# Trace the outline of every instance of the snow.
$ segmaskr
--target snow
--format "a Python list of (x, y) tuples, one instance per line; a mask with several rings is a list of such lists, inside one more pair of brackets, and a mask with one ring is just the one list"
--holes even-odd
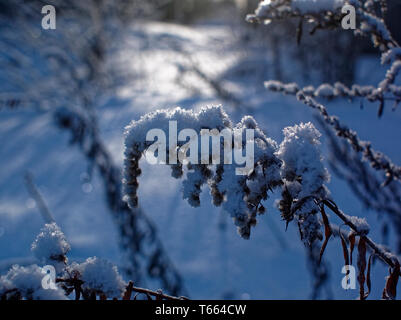
[(301, 14), (317, 13), (329, 11), (337, 11), (344, 5), (345, 1), (343, 0), (265, 0), (260, 2), (255, 12), (255, 16), (259, 18), (263, 18), (269, 16), (275, 16), (275, 11), (279, 14), (288, 13), (294, 10)]
[[(116, 266), (104, 259), (100, 259), (96, 257), (90, 258), (81, 264), (74, 262), (70, 265), (64, 264), (67, 262), (66, 255), (70, 250), (70, 246), (67, 242), (63, 233), (56, 223), (51, 223), (44, 226), (32, 244), (32, 251), (37, 258), (44, 264), (56, 265), (56, 269), (58, 273), (63, 272), (65, 277), (77, 271), (83, 283), (82, 290), (93, 290), (104, 293), (108, 298), (117, 297), (121, 297), (126, 285), (119, 273)], [(36, 265), (32, 265), (25, 268), (15, 265), (11, 269), (5, 276), (0, 279), (0, 294), (5, 291), (15, 288), (19, 288), (24, 298), (43, 299), (65, 299), (63, 291), (57, 287), (55, 291), (43, 288), (41, 282), (44, 276), (41, 268)]]
[(91, 257), (82, 263), (73, 263), (67, 267), (68, 274), (72, 274), (77, 271), (79, 275), (79, 279), (83, 281), (82, 289), (92, 291), (101, 292), (105, 294), (107, 298), (120, 298), (125, 290), (126, 285), (118, 271), (118, 268), (109, 261), (108, 260), (95, 257)]
[[(139, 121), (133, 121), (126, 128), (125, 134), (124, 185), (125, 194), (124, 198), (131, 207), (136, 207), (138, 203), (137, 191), (138, 187), (137, 177), (140, 173), (139, 162), (141, 155), (148, 149), (147, 133), (155, 128), (163, 132), (168, 132), (168, 147), (158, 148), (158, 152), (169, 153), (162, 157), (167, 160), (171, 151), (183, 146), (184, 142), (177, 142), (177, 131), (190, 130), (194, 132), (197, 147), (201, 144), (197, 141), (202, 129), (216, 130), (220, 132), (224, 129), (231, 129), (229, 139), (234, 136), (234, 146), (230, 140), (232, 150), (228, 150), (230, 155), (234, 154), (244, 146), (248, 154), (248, 144), (252, 145), (251, 157), (252, 167), (247, 169), (254, 172), (256, 176), (252, 178), (248, 177), (249, 172), (244, 175), (238, 174), (238, 169), (231, 164), (223, 163), (221, 156), (218, 164), (220, 173), (213, 176), (209, 161), (205, 164), (192, 163), (186, 164), (187, 170), (186, 178), (183, 182), (183, 197), (191, 206), (196, 207), (200, 206), (200, 195), (202, 186), (209, 183), (215, 204), (219, 205), (223, 201), (223, 209), (230, 213), (241, 236), (248, 238), (250, 233), (250, 226), (255, 222), (248, 205), (256, 206), (259, 201), (266, 198), (266, 190), (279, 180), (279, 160), (273, 155), (278, 146), (274, 140), (267, 138), (254, 119), (250, 116), (243, 117), (239, 123), (233, 126), (231, 121), (221, 106), (202, 107), (198, 112), (179, 108), (160, 110), (142, 116)], [(177, 164), (169, 159), (168, 163), (173, 169), (173, 177), (178, 178), (182, 175), (176, 175)], [(242, 132), (248, 129), (253, 129), (252, 139)], [(220, 150), (224, 150), (224, 156), (226, 155), (225, 146), (226, 141), (220, 141)], [(196, 159), (202, 159), (201, 148), (198, 149)], [(242, 139), (238, 142), (235, 137), (237, 132)], [(170, 121), (175, 121), (173, 133), (171, 126)]]
[[(327, 198), (328, 192), (324, 185), (324, 183), (329, 181), (329, 174), (323, 163), (323, 158), (320, 149), (320, 143), (319, 139), (321, 135), (311, 122), (284, 128), (284, 139), (279, 148), (277, 155), (283, 162), (282, 171), (282, 177), (285, 182), (285, 187), (294, 199), (302, 200), (310, 196), (314, 196), (318, 198)], [(303, 239), (306, 244), (312, 243), (315, 238), (319, 238), (320, 223), (316, 216), (319, 211), (315, 203), (313, 198), (308, 198), (305, 202), (295, 214), (299, 222)]]
[[(68, 279), (73, 275), (77, 275), (79, 279), (83, 282), (81, 287), (83, 291), (89, 295), (92, 291), (98, 294), (105, 294), (107, 298), (120, 298), (125, 290), (126, 285), (118, 271), (117, 267), (107, 260), (94, 257), (89, 258), (82, 263), (74, 262), (70, 264), (66, 264), (65, 254), (71, 249), (66, 241), (64, 235), (55, 223), (46, 224), (41, 231), (32, 245), (32, 250), (39, 259), (44, 263), (58, 266), (55, 270), (63, 279)], [(0, 277), (0, 296), (4, 294), (12, 294), (16, 288), (23, 299), (47, 299), (55, 300), (62, 299), (67, 299), (66, 293), (57, 284), (52, 288), (43, 287), (43, 282), (47, 272), (36, 264), (33, 264), (26, 267), (17, 265), (13, 265), (5, 275)], [(63, 261), (60, 261), (59, 255), (63, 257)], [(50, 281), (55, 281), (55, 279), (50, 278)], [(54, 277), (58, 276), (54, 273)]]
[(284, 140), (280, 145), (277, 155), (283, 162), (282, 173), (283, 178), (298, 176), (302, 177), (302, 187), (301, 196), (307, 196), (316, 192), (321, 187), (324, 182), (329, 180), (329, 175), (327, 170), (323, 164), (323, 158), (319, 149), (320, 143), (319, 139), (321, 135), (312, 123), (308, 122), (290, 127), (286, 127), (283, 131), (284, 135)]
[[(237, 130), (251, 129), (256, 132), (250, 140), (242, 135), (241, 147), (251, 143), (254, 150), (252, 157), (252, 170), (246, 175), (238, 175), (237, 170), (232, 164), (218, 164), (219, 171), (214, 174), (206, 164), (191, 163), (185, 166), (189, 169), (183, 182), (183, 196), (191, 206), (196, 207), (200, 206), (200, 195), (202, 186), (208, 182), (213, 196), (214, 204), (219, 205), (222, 201), (222, 208), (231, 215), (240, 235), (247, 240), (250, 236), (251, 229), (256, 223), (256, 213), (261, 201), (267, 199), (267, 190), (275, 188), (280, 182), (280, 176), (285, 182), (286, 186), (290, 191), (292, 198), (302, 201), (307, 197), (313, 196), (324, 199), (328, 194), (323, 182), (329, 181), (329, 175), (322, 162), (323, 158), (319, 149), (321, 133), (310, 122), (283, 129), (284, 139), (277, 152), (277, 143), (265, 135), (252, 116), (245, 116), (233, 129), (234, 133)], [(200, 109), (197, 113), (179, 108), (163, 110), (158, 110), (142, 116), (140, 120), (134, 121), (126, 128), (125, 153), (125, 176), (124, 180), (125, 190), (125, 198), (131, 206), (136, 207), (138, 203), (137, 191), (138, 187), (137, 177), (141, 171), (139, 167), (139, 160), (149, 145), (146, 139), (147, 133), (154, 128), (169, 133), (169, 144), (167, 148), (159, 149), (159, 152), (170, 153), (172, 148), (176, 149), (176, 128), (171, 132), (169, 121), (173, 120), (178, 130), (189, 129), (196, 135), (203, 128), (213, 129), (232, 128), (231, 121), (221, 107), (206, 107)], [(320, 224), (314, 215), (319, 211), (312, 197), (297, 211), (297, 216), (303, 229), (303, 237), (306, 243), (312, 243), (312, 237), (317, 235)], [(293, 94), (298, 91), (298, 87), (290, 83), (289, 88)], [(170, 139), (173, 134), (174, 141), (172, 146)], [(178, 148), (183, 145), (178, 142)], [(173, 162), (173, 168), (177, 165)]]
[[(227, 292), (238, 298), (245, 296), (255, 299), (309, 299), (310, 279), (305, 260), (304, 247), (300, 241), (296, 224), (290, 224), (287, 232), (278, 212), (272, 205), (279, 192), (266, 201), (267, 213), (258, 222), (249, 241), (242, 240), (232, 228), (223, 229), (227, 222), (227, 213), (211, 205), (209, 195), (204, 191), (201, 196), (202, 207), (194, 208), (181, 199), (181, 182), (171, 178), (170, 168), (163, 166), (156, 167), (145, 164), (141, 167), (143, 173), (140, 179), (139, 197), (141, 205), (155, 224), (171, 259), (180, 271), (191, 298), (222, 298)], [(68, 260), (85, 261), (87, 257), (95, 255), (109, 260), (118, 265), (121, 261), (117, 241), (117, 232), (105, 204), (101, 181), (95, 173), (91, 181), (92, 193), (82, 192), (82, 175), (87, 169), (86, 162), (77, 149), (68, 145), (69, 136), (55, 128), (52, 117), (27, 110), (1, 110), (0, 133), (3, 138), (1, 166), (8, 169), (0, 171), (0, 224), (5, 229), (0, 239), (0, 259), (7, 259), (7, 269), (2, 269), (0, 274), (6, 274), (10, 263), (30, 256), (29, 246), (44, 223), (23, 187), (23, 176), (25, 169), (30, 169), (58, 224), (66, 235), (72, 247)], [(176, 64), (185, 60), (184, 54), (178, 53), (169, 46), (173, 41), (194, 53), (202, 68), (214, 76), (229, 68), (239, 60), (238, 47), (222, 52), (232, 40), (232, 27), (223, 26), (205, 26), (185, 27), (169, 24), (153, 23), (135, 27), (132, 31), (133, 40), (126, 42), (126, 67), (141, 67), (142, 73), (152, 75), (140, 82), (128, 83), (117, 94), (124, 99), (132, 99), (133, 103), (99, 106), (100, 118), (100, 131), (117, 163), (122, 164), (124, 127), (133, 119), (138, 119), (149, 111), (179, 105), (184, 109), (221, 104), (213, 91), (195, 77), (185, 77), (186, 84), (198, 87), (200, 94), (189, 93), (176, 83)], [(257, 80), (260, 85), (265, 78), (240, 82), (238, 93), (250, 111), (242, 112), (226, 104), (225, 109), (232, 119), (240, 120), (244, 114), (252, 114), (266, 134), (277, 142), (282, 140), (282, 128), (301, 122), (314, 122), (313, 113), (290, 96), (254, 90)], [(375, 147), (391, 157), (395, 163), (401, 163), (400, 148), (394, 148), (394, 141), (401, 141), (400, 110), (386, 112), (377, 121), (377, 105), (367, 103), (362, 111), (357, 100), (353, 103), (330, 102), (328, 108), (352, 128), (358, 131), (364, 140), (370, 140)], [(381, 240), (379, 228), (374, 228), (376, 215), (364, 208), (342, 180), (332, 177), (329, 187), (333, 197), (345, 212), (372, 220), (371, 238)], [(341, 268), (343, 263), (339, 258), (338, 243), (334, 240), (329, 242), (325, 255), (330, 264), (333, 298), (354, 299), (356, 292), (341, 290)], [(358, 60), (356, 82), (363, 84), (375, 84), (386, 75), (376, 59), (368, 58)], [(388, 269), (376, 263), (371, 287), (381, 288)], [(286, 249), (282, 249), (270, 229), (275, 224), (287, 243)], [(156, 289), (161, 286), (147, 278), (149, 288)], [(371, 297), (381, 299), (381, 290), (373, 290)], [(132, 59), (139, 47), (141, 51), (137, 59)], [(293, 62), (289, 59), (287, 69), (292, 70)], [(322, 152), (326, 155), (323, 137)]]
[(64, 234), (56, 223), (45, 224), (45, 225), (32, 244), (31, 249), (35, 256), (44, 264), (53, 264), (57, 262), (63, 262), (68, 251), (70, 251), (70, 246), (67, 241)]
[(315, 94), (319, 97), (330, 98), (334, 96), (335, 94), (335, 93), (332, 86), (328, 84), (321, 84), (317, 89)]
[(378, 88), (384, 92), (388, 89), (389, 85), (393, 84), (395, 80), (401, 69), (401, 61), (397, 60), (398, 61), (393, 62), (391, 66), (386, 73), (385, 79), (381, 82), (379, 84)]
[(282, 82), (275, 80), (269, 80), (264, 83), (265, 88), (271, 91), (282, 91), (283, 89), (282, 90), (283, 85)]
[[(183, 146), (184, 142), (177, 141), (177, 133), (184, 129), (191, 129), (200, 134), (201, 129), (216, 129), (220, 131), (226, 128), (232, 128), (231, 122), (221, 106), (203, 107), (199, 112), (195, 112), (177, 107), (178, 108), (163, 110), (158, 110), (141, 117), (139, 121), (133, 121), (125, 128), (124, 175), (124, 198), (132, 208), (137, 207), (137, 191), (138, 185), (137, 178), (140, 174), (138, 163), (143, 153), (153, 142), (147, 141), (147, 134), (150, 130), (155, 129), (159, 130), (168, 135), (168, 142), (164, 151), (168, 152), (164, 157), (172, 165), (177, 164), (177, 148)], [(195, 206), (199, 206), (199, 199), (200, 188), (206, 181), (201, 172), (196, 172), (188, 174), (184, 187), (184, 198), (188, 200), (191, 205)], [(197, 159), (201, 159), (200, 148), (199, 149)], [(196, 170), (201, 170), (202, 166), (195, 166)], [(176, 127), (172, 128), (170, 122), (174, 122)], [(169, 158), (173, 153), (173, 159)]]
[(392, 48), (387, 51), (382, 55), (381, 62), (383, 64), (390, 64), (394, 62), (394, 60), (399, 59), (401, 58), (401, 48), (397, 48), (399, 47), (395, 48)]
[(45, 275), (42, 271), (42, 268), (36, 265), (31, 265), (26, 267), (14, 265), (6, 274), (0, 277), (0, 296), (9, 290), (15, 289), (17, 288), (23, 299), (46, 300), (67, 300), (63, 290), (57, 287), (56, 289), (44, 289), (42, 286), (42, 280)]
[(360, 30), (364, 33), (368, 34), (373, 31), (379, 35), (382, 39), (386, 41), (390, 41), (391, 40), (391, 36), (389, 31), (386, 27), (383, 20), (372, 15), (368, 13), (364, 12), (362, 15), (362, 20), (360, 28)]
[(360, 234), (366, 235), (369, 233), (370, 229), (370, 227), (367, 221), (366, 222), (366, 218), (362, 218), (354, 216), (345, 215), (346, 218), (355, 225), (357, 229)]

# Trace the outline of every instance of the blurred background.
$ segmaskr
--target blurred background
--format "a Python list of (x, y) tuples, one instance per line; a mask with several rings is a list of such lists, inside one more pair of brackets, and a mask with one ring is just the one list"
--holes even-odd
[[(149, 168), (144, 162), (139, 191), (140, 209), (132, 213), (121, 200), (121, 177), (124, 126), (153, 110), (178, 106), (195, 110), (206, 105), (221, 104), (235, 122), (248, 114), (253, 116), (269, 136), (280, 142), (283, 127), (311, 120), (323, 133), (326, 129), (316, 118), (314, 113), (294, 99), (265, 91), (263, 81), (272, 79), (308, 85), (341, 81), (349, 85), (353, 83), (376, 85), (385, 75), (377, 50), (371, 48), (369, 39), (354, 38), (352, 31), (320, 31), (310, 37), (306, 31), (299, 46), (296, 40), (297, 20), (256, 26), (245, 23), (245, 16), (256, 9), (258, 0), (130, 0), (12, 1), (0, 0), (0, 275), (15, 263), (23, 265), (34, 263), (29, 246), (45, 222), (43, 212), (48, 210), (65, 233), (72, 247), (69, 259), (81, 261), (90, 256), (106, 258), (118, 265), (126, 279), (132, 279), (139, 285), (200, 299), (269, 299), (356, 298), (357, 290), (344, 291), (341, 287), (342, 252), (337, 238), (329, 242), (323, 267), (315, 267), (301, 243), (296, 225), (291, 223), (287, 231), (274, 204), (278, 194), (268, 200), (266, 215), (260, 218), (249, 240), (240, 239), (226, 212), (212, 206), (208, 191), (202, 193), (201, 208), (193, 208), (181, 199), (180, 181), (172, 179), (168, 167)], [(380, 204), (392, 200), (399, 214), (401, 209), (399, 194), (391, 191), (376, 201), (375, 188), (357, 187), (341, 169), (344, 163), (334, 156), (336, 139), (323, 138), (323, 149), (333, 178), (328, 186), (341, 209), (349, 214), (367, 217), (373, 229), (371, 236), (396, 251), (400, 249), (401, 220)], [(399, 109), (386, 111), (381, 119), (377, 119), (377, 105), (355, 101), (328, 102), (329, 110), (358, 132), (362, 139), (372, 141), (374, 147), (390, 156), (395, 163), (401, 164), (401, 117)], [(401, 3), (391, 0), (387, 20), (394, 37), (401, 41)], [(55, 5), (58, 22), (55, 30), (43, 30), (41, 8), (47, 4)], [(372, 298), (380, 298), (387, 270), (381, 263), (375, 263)], [(369, 167), (366, 174), (377, 175)]]

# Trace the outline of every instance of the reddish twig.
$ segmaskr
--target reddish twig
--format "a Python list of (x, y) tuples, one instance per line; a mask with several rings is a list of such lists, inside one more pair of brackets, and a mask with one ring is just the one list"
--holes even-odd
[(154, 291), (147, 289), (139, 287), (134, 286), (132, 281), (131, 280), (127, 286), (126, 291), (124, 294), (124, 298), (128, 298), (124, 300), (130, 300), (130, 299), (132, 292), (136, 292), (141, 294), (145, 294), (148, 298), (155, 297), (157, 301), (158, 300), (189, 300), (188, 298), (183, 296), (179, 297), (177, 297), (165, 294), (160, 290)]
[(369, 238), (369, 237), (359, 230), (357, 226), (349, 219), (347, 215), (340, 210), (333, 202), (325, 199), (319, 201), (327, 207), (334, 213), (347, 225), (363, 239), (364, 239), (366, 243), (373, 251), (376, 255), (392, 268), (395, 268), (397, 259), (395, 255), (385, 251), (378, 245)]

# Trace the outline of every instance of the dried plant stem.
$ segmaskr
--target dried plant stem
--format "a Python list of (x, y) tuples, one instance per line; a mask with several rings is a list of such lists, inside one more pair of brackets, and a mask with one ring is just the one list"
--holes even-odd
[(155, 297), (157, 301), (158, 300), (163, 300), (161, 299), (168, 300), (189, 300), (188, 298), (183, 296), (179, 297), (177, 297), (165, 294), (160, 290), (154, 291), (147, 289), (139, 287), (134, 286), (132, 281), (130, 281), (127, 287), (124, 297), (128, 301), (132, 292), (141, 293), (139, 294), (144, 294), (148, 297)]
[(388, 157), (383, 154), (372, 149), (369, 142), (361, 141), (356, 133), (340, 123), (338, 118), (330, 115), (324, 106), (311, 97), (304, 94), (301, 89), (297, 94), (297, 99), (310, 107), (319, 111), (324, 121), (335, 129), (337, 135), (347, 140), (354, 150), (362, 153), (365, 159), (377, 170), (383, 170), (386, 174), (386, 180), (384, 183), (385, 186), (393, 180), (401, 181), (401, 168), (393, 163), (391, 161)]
[(349, 219), (347, 215), (338, 208), (332, 201), (326, 200), (321, 200), (321, 202), (340, 218), (340, 219), (354, 231), (362, 238), (363, 238), (376, 255), (379, 257), (387, 264), (392, 268), (395, 268), (396, 266), (395, 260), (398, 260), (395, 255), (385, 251), (378, 245), (367, 236), (361, 232), (355, 224)]

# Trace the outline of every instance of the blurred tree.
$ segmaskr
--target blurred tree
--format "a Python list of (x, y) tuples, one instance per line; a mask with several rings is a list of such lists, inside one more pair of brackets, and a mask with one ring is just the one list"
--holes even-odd
[(120, 168), (116, 166), (99, 134), (97, 110), (100, 105), (113, 97), (114, 91), (132, 76), (125, 66), (117, 63), (114, 58), (120, 46), (124, 28), (131, 21), (138, 17), (143, 18), (145, 13), (155, 13), (158, 1), (134, 1), (130, 2), (105, 0), (69, 1), (54, 0), (49, 2), (56, 7), (57, 17), (57, 30), (45, 31), (41, 29), (41, 11), (42, 1), (20, 1), (9, 2), (1, 1), (0, 7), (5, 9), (0, 12), (0, 60), (1, 100), (6, 107), (17, 106), (28, 108), (34, 108), (41, 112), (50, 112), (54, 117), (55, 124), (71, 134), (71, 143), (79, 147), (89, 164), (89, 168), (97, 170), (104, 184), (106, 203), (113, 217), (120, 235), (120, 244), (125, 256), (123, 269), (135, 283), (141, 283), (148, 277), (158, 280), (163, 288), (174, 295), (182, 294), (184, 290), (181, 278), (164, 249), (155, 227), (142, 209), (130, 210), (122, 199)]

